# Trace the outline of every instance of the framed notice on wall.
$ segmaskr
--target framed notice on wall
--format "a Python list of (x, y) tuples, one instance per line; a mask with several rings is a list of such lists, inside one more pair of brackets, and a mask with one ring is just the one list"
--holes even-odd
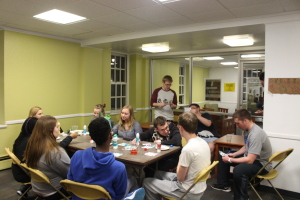
[(206, 79), (205, 88), (205, 100), (210, 101), (221, 101), (221, 79)]

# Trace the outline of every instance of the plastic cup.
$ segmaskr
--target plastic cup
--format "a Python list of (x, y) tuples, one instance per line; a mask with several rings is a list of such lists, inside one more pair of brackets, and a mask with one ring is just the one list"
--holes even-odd
[(138, 151), (138, 148), (136, 146), (132, 146), (130, 152), (131, 155), (137, 155)]
[(228, 134), (226, 136), (227, 143), (231, 143), (232, 135)]
[(74, 126), (71, 126), (72, 131), (78, 130), (78, 126), (76, 125), (72, 125)]

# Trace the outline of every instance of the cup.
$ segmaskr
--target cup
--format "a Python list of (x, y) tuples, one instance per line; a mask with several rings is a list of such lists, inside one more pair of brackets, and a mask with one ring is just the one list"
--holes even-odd
[(137, 155), (138, 151), (138, 150), (137, 146), (132, 146), (130, 152), (131, 155)]
[(72, 126), (71, 127), (72, 132), (73, 131), (78, 130), (78, 125), (74, 125)]
[(227, 143), (231, 143), (232, 135), (231, 134), (227, 134), (226, 137)]

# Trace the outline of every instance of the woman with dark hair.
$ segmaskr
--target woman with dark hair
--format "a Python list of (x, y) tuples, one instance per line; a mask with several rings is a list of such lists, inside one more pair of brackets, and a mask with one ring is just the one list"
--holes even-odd
[[(33, 130), (32, 134), (27, 143), (26, 149), (24, 153), (24, 158), (28, 167), (42, 171), (49, 179), (52, 184), (61, 191), (68, 196), (69, 194), (61, 187), (60, 182), (61, 180), (66, 179), (70, 164), (70, 159), (65, 150), (59, 146), (59, 144), (55, 141), (59, 134), (59, 126), (57, 121), (54, 117), (50, 116), (42, 116), (37, 122)], [(34, 192), (45, 199), (50, 200), (54, 200), (62, 198), (60, 194), (49, 185), (44, 183), (38, 182), (31, 180), (32, 187)]]

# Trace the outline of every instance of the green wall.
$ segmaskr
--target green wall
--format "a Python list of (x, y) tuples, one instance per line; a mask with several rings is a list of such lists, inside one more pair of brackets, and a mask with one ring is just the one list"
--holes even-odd
[(193, 68), (193, 72), (192, 77), (193, 75), (192, 88), (193, 94), (192, 98), (192, 102), (196, 102), (205, 101), (205, 79), (208, 78), (209, 78), (209, 69), (207, 68), (198, 67), (194, 66)]

